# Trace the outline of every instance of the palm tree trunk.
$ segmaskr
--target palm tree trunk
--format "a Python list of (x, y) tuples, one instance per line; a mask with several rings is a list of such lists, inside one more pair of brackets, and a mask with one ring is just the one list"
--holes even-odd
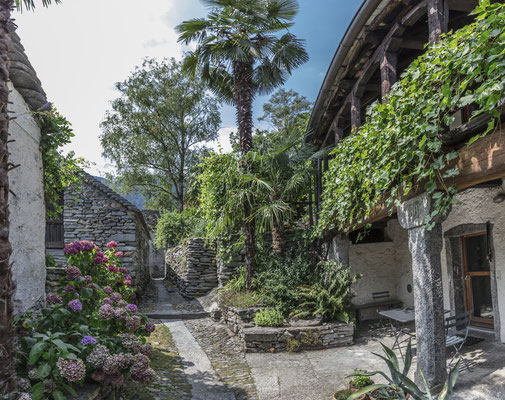
[[(242, 167), (246, 173), (250, 167), (245, 159), (244, 155), (252, 149), (252, 131), (253, 127), (252, 112), (253, 92), (252, 77), (253, 67), (252, 63), (234, 62), (234, 100), (236, 107), (237, 122), (238, 126), (240, 145), (242, 156)], [(251, 205), (245, 202), (243, 205), (243, 228), (245, 239), (245, 256), (246, 280), (246, 289), (250, 290), (252, 286), (252, 278), (254, 273), (255, 261), (255, 225), (254, 221), (250, 219), (251, 213)]]
[(275, 253), (279, 255), (282, 255), (284, 251), (285, 244), (283, 232), (278, 223), (275, 217), (272, 217), (272, 229), (271, 233), (272, 239), (272, 248)]
[(7, 146), (8, 138), (9, 118), (7, 109), (8, 105), (9, 90), (8, 86), (9, 78), (9, 55), (11, 40), (9, 34), (12, 28), (11, 11), (13, 4), (13, 0), (0, 0), (0, 132), (0, 367), (0, 393), (7, 394), (15, 389), (14, 344), (13, 313), (13, 303), (12, 298), (15, 287), (12, 278), (11, 265), (9, 261), (11, 250), (9, 239), (9, 221), (8, 198), (9, 191), (8, 172), (8, 151)]

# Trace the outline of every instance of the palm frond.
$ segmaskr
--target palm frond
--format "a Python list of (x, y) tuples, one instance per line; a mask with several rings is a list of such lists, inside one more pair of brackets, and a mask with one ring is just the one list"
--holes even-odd
[[(35, 8), (35, 1), (33, 0), (15, 0), (15, 6), (18, 10), (22, 12), (25, 8), (28, 10), (34, 10)], [(48, 7), (50, 5), (54, 2), (56, 4), (61, 4), (61, 0), (42, 0), (42, 4), (44, 7)]]

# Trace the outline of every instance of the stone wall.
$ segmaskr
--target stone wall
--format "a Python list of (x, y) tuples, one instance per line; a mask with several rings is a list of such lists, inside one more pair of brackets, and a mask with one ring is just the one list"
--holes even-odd
[[(124, 252), (123, 263), (133, 278), (134, 284), (141, 292), (149, 278), (149, 233), (140, 211), (112, 190), (88, 174), (82, 173), (82, 183), (67, 190), (64, 196), (64, 227), (65, 243), (81, 240), (91, 240), (103, 249), (109, 241), (117, 241), (119, 250)], [(62, 251), (57, 252), (61, 257)]]
[(407, 290), (408, 284), (412, 285), (411, 256), (408, 247), (408, 239), (406, 230), (402, 229), (396, 220), (388, 221), (387, 234), (392, 240), (388, 242), (376, 243), (351, 244), (349, 252), (349, 264), (353, 274), (362, 274), (362, 278), (353, 286), (353, 292), (356, 296), (353, 300), (354, 304), (359, 305), (373, 302), (372, 292), (390, 291), (390, 298), (400, 300), (406, 306), (413, 306), (413, 293)]
[(245, 348), (245, 352), (249, 353), (268, 352), (298, 351), (303, 350), (318, 350), (330, 348), (349, 346), (354, 344), (354, 325), (351, 323), (347, 324), (339, 322), (327, 323), (318, 326), (296, 327), (280, 327), (276, 328), (264, 327), (256, 327), (244, 328), (242, 335), (244, 340)]
[(10, 161), (13, 165), (20, 165), (9, 172), (10, 189), (14, 194), (9, 195), (10, 227), (10, 240), (13, 251), (10, 258), (12, 264), (13, 278), (17, 287), (14, 297), (15, 312), (22, 312), (43, 302), (45, 298), (45, 281), (46, 277), (45, 256), (45, 207), (43, 182), (42, 159), (40, 148), (41, 133), (40, 128), (30, 112), (30, 109), (16, 88), (9, 84), (11, 91), (9, 98), (12, 103), (9, 108), (17, 119), (11, 121), (9, 129), (11, 143), (9, 143)]
[(309, 320), (291, 321), (283, 327), (260, 327), (255, 325), (254, 318), (257, 312), (262, 309), (258, 307), (243, 309), (221, 305), (221, 321), (229, 327), (231, 331), (243, 339), (245, 352), (268, 352), (273, 351), (277, 352), (305, 350), (315, 350), (352, 345), (354, 344), (354, 327), (352, 323), (347, 324), (339, 322), (323, 323), (318, 320)]
[(215, 246), (206, 242), (205, 239), (190, 239), (186, 244), (175, 247), (166, 251), (166, 261), (169, 278), (174, 280), (183, 295), (189, 298), (195, 298), (206, 294), (218, 286), (217, 269), (215, 259), (216, 255), (215, 250)]
[(65, 269), (64, 267), (55, 267), (51, 268), (47, 268), (46, 283), (46, 292), (51, 293), (55, 292), (61, 289), (60, 282), (62, 278), (66, 276)]

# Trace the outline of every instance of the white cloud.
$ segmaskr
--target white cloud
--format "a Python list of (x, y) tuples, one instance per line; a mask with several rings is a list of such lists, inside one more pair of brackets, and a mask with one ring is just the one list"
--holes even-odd
[(106, 162), (101, 156), (99, 137), (101, 132), (99, 126), (111, 101), (117, 96), (114, 87), (114, 83), (125, 79), (136, 66), (141, 64), (145, 57), (165, 58), (169, 57), (182, 58), (182, 49), (178, 42), (174, 27), (184, 18), (192, 17), (192, 10), (203, 11), (198, 0), (150, 0), (148, 5), (132, 0), (68, 0), (59, 5), (54, 5), (46, 9), (39, 6), (35, 12), (27, 12), (16, 16), (18, 31), (28, 56), (41, 80), (49, 99), (72, 123), (76, 136), (66, 150), (73, 150), (77, 155), (95, 163), (94, 173), (107, 169)]
[(208, 146), (212, 148), (216, 151), (221, 151), (224, 153), (228, 153), (232, 151), (230, 140), (230, 134), (237, 131), (237, 127), (224, 127), (219, 130), (219, 138), (215, 141), (208, 143)]

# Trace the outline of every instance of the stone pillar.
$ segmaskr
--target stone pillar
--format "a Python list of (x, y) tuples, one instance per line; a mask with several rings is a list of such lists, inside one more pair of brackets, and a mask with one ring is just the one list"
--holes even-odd
[[(427, 194), (423, 194), (402, 204), (398, 212), (399, 223), (403, 228), (408, 230), (409, 242), (409, 248), (412, 255), (412, 260), (417, 348), (417, 363), (428, 383), (432, 387), (445, 381), (446, 377), (446, 357), (442, 279), (441, 259), (442, 237), (441, 221), (437, 221), (434, 228), (429, 231), (423, 227), (425, 219), (432, 211), (432, 198)], [(416, 376), (416, 382), (422, 386), (422, 379), (417, 371)]]
[(333, 238), (329, 245), (330, 245), (328, 257), (329, 260), (334, 260), (345, 268), (349, 268), (349, 255), (350, 241), (348, 237), (344, 234), (339, 234)]

